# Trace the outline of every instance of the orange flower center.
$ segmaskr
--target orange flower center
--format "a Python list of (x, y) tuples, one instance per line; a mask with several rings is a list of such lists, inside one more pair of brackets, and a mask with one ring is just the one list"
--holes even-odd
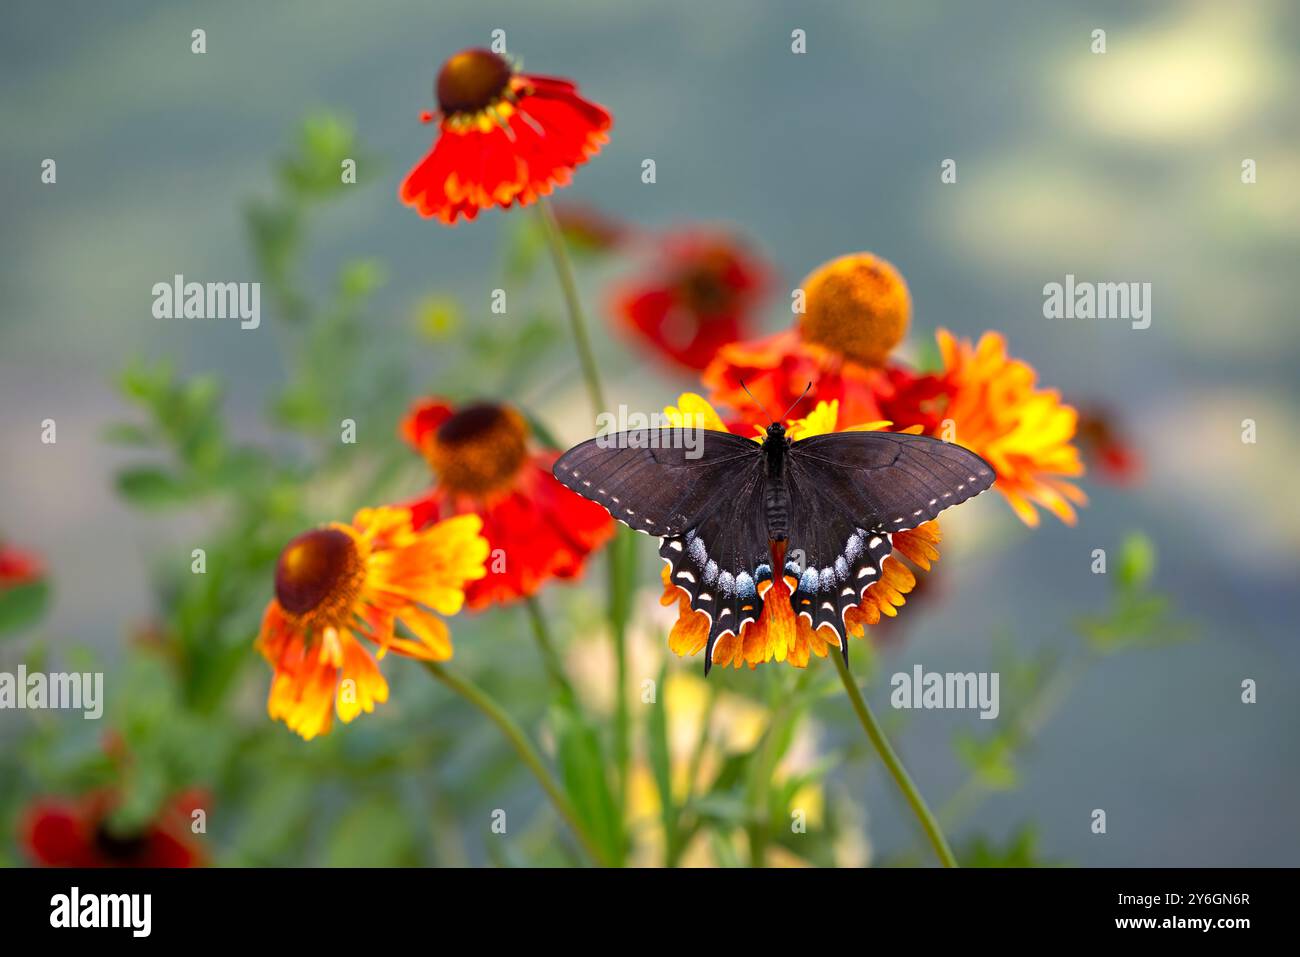
[(522, 416), (514, 409), (489, 403), (479, 403), (464, 407), (445, 420), (425, 444), (425, 457), (439, 477), (440, 484), (448, 490), (481, 497), (510, 486), (527, 460), (528, 427)]
[(346, 621), (365, 578), (365, 561), (353, 537), (338, 528), (320, 528), (301, 534), (289, 542), (280, 555), (275, 574), (275, 591), (277, 600), (285, 612), (297, 616), (311, 616), (323, 624), (341, 625)]
[(505, 93), (514, 70), (503, 57), (484, 49), (470, 49), (458, 53), (447, 60), (439, 73), (436, 84), (436, 96), (444, 114), (475, 113), (490, 106)]
[(857, 253), (841, 257), (821, 266), (804, 280), (805, 311), (798, 321), (803, 339), (870, 368), (883, 365), (906, 332), (910, 320), (911, 306), (909, 293), (901, 275), (890, 263), (869, 253)]

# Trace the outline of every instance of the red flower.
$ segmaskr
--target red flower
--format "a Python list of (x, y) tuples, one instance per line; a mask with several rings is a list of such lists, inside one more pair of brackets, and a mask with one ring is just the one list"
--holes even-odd
[(796, 328), (763, 339), (729, 344), (723, 347), (702, 375), (712, 403), (741, 411), (745, 424), (766, 425), (765, 413), (756, 406), (756, 401), (775, 415), (781, 415), (801, 397), (810, 382), (814, 385), (806, 398), (808, 409), (820, 402), (838, 402), (842, 421), (890, 421), (896, 430), (920, 425), (927, 434), (936, 431), (941, 423), (946, 384), (943, 376), (918, 372), (895, 362), (880, 368), (868, 368), (803, 339)]
[(44, 569), (40, 561), (34, 554), (0, 543), (0, 589), (30, 584), (44, 576)]
[(693, 371), (704, 369), (723, 346), (748, 334), (752, 314), (770, 283), (770, 268), (729, 236), (717, 232), (689, 231), (666, 237), (659, 248), (659, 261), (651, 274), (623, 286), (615, 292), (611, 309), (633, 332), (651, 343), (660, 354), (672, 362)]
[[(504, 58), (483, 48), (458, 52), (443, 65), (437, 80), (439, 134), (429, 154), (412, 169), (400, 186), (400, 199), (423, 214), (453, 225), (459, 216), (472, 220), (480, 209), (529, 204), (569, 182), (574, 168), (599, 151), (613, 122), (605, 109), (578, 96), (575, 85), (567, 80), (520, 73)], [(423, 120), (430, 123), (436, 115), (426, 113)]]
[(483, 520), (482, 534), (490, 544), (486, 577), (466, 584), (466, 603), (472, 610), (533, 595), (551, 578), (570, 579), (581, 575), (587, 557), (613, 535), (614, 523), (606, 509), (575, 494), (555, 480), (550, 469), (559, 452), (531, 450), (527, 422), (513, 407), (482, 402), (457, 408), (439, 399), (417, 401), (401, 425), (401, 436), (424, 456), (438, 478), (431, 492), (408, 504), (416, 529), (452, 515), (477, 514)]
[(51, 867), (137, 867), (154, 868), (193, 867), (203, 863), (202, 855), (189, 839), (191, 814), (201, 800), (197, 793), (184, 794), (171, 803), (155, 821), (132, 833), (122, 833), (112, 827), (109, 819), (116, 800), (107, 793), (98, 793), (77, 801), (41, 799), (27, 809), (21, 831), (26, 852), (36, 865)]

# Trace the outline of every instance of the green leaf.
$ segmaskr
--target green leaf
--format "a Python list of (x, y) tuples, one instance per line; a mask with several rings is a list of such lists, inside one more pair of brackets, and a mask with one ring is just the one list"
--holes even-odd
[(0, 589), (0, 635), (12, 634), (29, 626), (41, 618), (47, 607), (50, 595), (50, 587), (47, 581), (40, 580)]
[(414, 836), (408, 820), (408, 814), (393, 797), (377, 795), (353, 805), (336, 824), (327, 846), (325, 864), (330, 867), (371, 867), (414, 864)]
[(1149, 583), (1154, 573), (1156, 562), (1156, 551), (1154, 545), (1148, 537), (1141, 533), (1133, 533), (1122, 543), (1117, 571), (1117, 580), (1121, 587), (1130, 590), (1145, 588)]
[(117, 475), (115, 482), (119, 494), (132, 504), (143, 507), (162, 507), (182, 502), (191, 497), (194, 490), (177, 477), (159, 468), (146, 466), (126, 469)]
[(150, 430), (142, 426), (131, 423), (115, 423), (105, 429), (104, 436), (105, 440), (113, 444), (133, 446), (152, 446), (157, 444), (157, 440)]
[(961, 732), (954, 738), (954, 748), (957, 754), (985, 787), (994, 791), (1007, 791), (1015, 788), (1019, 780), (1019, 774), (1014, 764), (1012, 749), (1009, 742), (999, 734), (982, 740), (966, 732)]
[[(678, 814), (672, 792), (671, 765), (667, 728), (666, 701), (664, 694), (657, 694), (651, 709), (648, 722), (648, 748), (650, 764), (660, 798), (661, 812), (670, 859), (674, 858), (679, 839), (678, 828)], [(661, 690), (666, 687), (667, 675), (666, 661), (660, 671), (656, 687)]]
[(564, 786), (580, 823), (612, 862), (621, 863), (625, 852), (622, 830), (622, 821), (609, 782), (599, 736), (594, 725), (569, 707), (558, 707), (552, 710), (558, 745), (558, 759)]

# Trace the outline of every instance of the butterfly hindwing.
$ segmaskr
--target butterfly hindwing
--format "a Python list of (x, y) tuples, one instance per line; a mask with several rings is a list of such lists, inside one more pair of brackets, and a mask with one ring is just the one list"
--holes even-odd
[(801, 567), (792, 600), (795, 612), (808, 618), (813, 627), (831, 626), (846, 653), (844, 613), (861, 603), (864, 591), (881, 578), (883, 562), (892, 552), (892, 533), (909, 529), (935, 518), (943, 509), (974, 496), (993, 484), (993, 471), (977, 454), (931, 437), (879, 432), (844, 432), (811, 437), (792, 444), (786, 469), (791, 502), (790, 553)]

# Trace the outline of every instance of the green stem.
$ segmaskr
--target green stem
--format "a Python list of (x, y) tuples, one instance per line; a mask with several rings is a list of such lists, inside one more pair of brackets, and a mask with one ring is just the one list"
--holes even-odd
[(630, 761), (631, 716), (629, 702), (629, 666), (627, 648), (627, 625), (631, 611), (632, 583), (635, 572), (635, 547), (631, 530), (619, 527), (610, 548), (609, 575), (609, 618), (616, 665), (615, 690), (615, 764), (618, 803), (621, 810), (626, 811), (627, 783)]
[(543, 197), (538, 200), (538, 212), (547, 244), (559, 279), (566, 305), (569, 321), (594, 414), (598, 415), (608, 408), (605, 402), (598, 369), (580, 302), (573, 269), (560, 228), (547, 198)]
[(452, 673), (436, 662), (425, 661), (424, 665), (433, 676), (477, 708), (500, 729), (526, 766), (530, 769), (560, 815), (566, 822), (591, 859), (603, 866), (609, 865), (600, 850), (579, 824), (575, 811), (537, 751), (523, 732), (508, 714), (485, 692), (467, 679)]
[(886, 766), (921, 824), (938, 857), (945, 867), (957, 867), (957, 862), (941, 830), (938, 822), (908, 774), (868, 706), (841, 655), (833, 652), (830, 656), (835, 662), (842, 682), (864, 731)]
[(565, 673), (559, 657), (551, 640), (549, 630), (539, 602), (535, 596), (530, 596), (525, 601), (525, 605), (544, 666), (563, 697), (570, 703), (576, 702), (576, 694)]

